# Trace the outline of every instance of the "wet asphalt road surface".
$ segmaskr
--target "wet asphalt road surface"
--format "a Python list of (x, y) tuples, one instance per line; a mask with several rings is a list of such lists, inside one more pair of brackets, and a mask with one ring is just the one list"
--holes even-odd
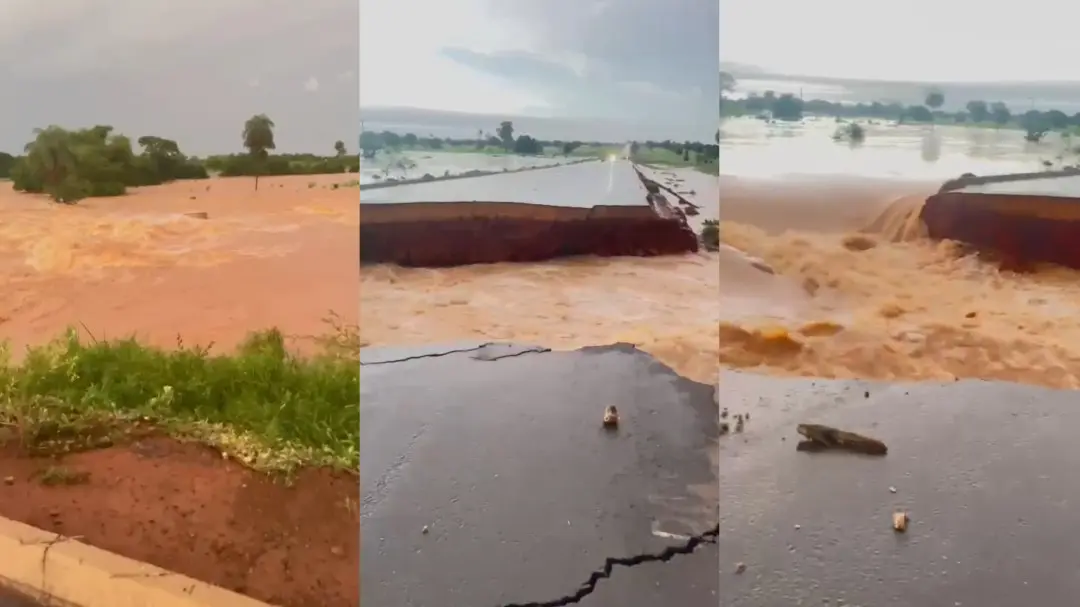
[(621, 160), (613, 162), (590, 162), (518, 172), (364, 190), (361, 194), (361, 204), (385, 204), (419, 202), (511, 202), (567, 207), (589, 208), (600, 205), (627, 206), (647, 206), (647, 193), (630, 162)]
[[(732, 372), (721, 379), (720, 403), (732, 412), (752, 412), (744, 432), (720, 438), (720, 523), (718, 543), (722, 581), (719, 601), (723, 606), (856, 605), (880, 607), (1059, 605), (1075, 604), (1080, 592), (1077, 539), (1080, 535), (1080, 455), (1075, 430), (1080, 427), (1080, 393), (974, 380), (943, 384), (883, 384), (870, 382), (767, 378)], [(841, 453), (796, 453), (796, 423), (826, 424), (881, 439), (890, 447), (886, 457), (877, 458)], [(911, 520), (907, 534), (894, 534), (890, 521), (895, 510), (908, 512)], [(742, 575), (732, 573), (738, 561), (747, 565)]]
[[(716, 605), (717, 561), (712, 545), (716, 522), (716, 468), (717, 412), (714, 387), (685, 380), (647, 354), (625, 344), (558, 353), (530, 346), (461, 344), (438, 347), (364, 349), (361, 370), (361, 463), (362, 605), (377, 607), (484, 607), (575, 604), (598, 606), (639, 607), (673, 604), (695, 607)], [(608, 404), (618, 406), (621, 426), (611, 434), (600, 427), (603, 411)]]

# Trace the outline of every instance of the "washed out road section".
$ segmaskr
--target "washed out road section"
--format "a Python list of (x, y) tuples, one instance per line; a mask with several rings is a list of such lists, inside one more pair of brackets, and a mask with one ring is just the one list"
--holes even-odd
[[(774, 378), (732, 372), (721, 377), (720, 403), (734, 413), (752, 413), (744, 432), (720, 439), (720, 522), (718, 542), (721, 564), (720, 604), (732, 607), (778, 607), (797, 604), (839, 604), (877, 606), (1071, 604), (1080, 593), (1080, 571), (1072, 566), (1080, 520), (1074, 506), (1080, 499), (1080, 450), (1076, 449), (1075, 429), (1080, 422), (1076, 393), (1002, 382), (900, 383)], [(796, 453), (796, 423), (823, 423), (878, 438), (888, 444), (888, 456), (877, 458), (838, 453)], [(895, 510), (910, 514), (907, 533), (894, 533), (890, 523)], [(738, 562), (745, 563), (745, 573), (735, 574)]]
[(360, 261), (367, 264), (389, 263), (416, 267), (445, 267), (484, 263), (541, 261), (569, 256), (649, 256), (681, 254), (698, 251), (698, 239), (679, 210), (664, 202), (650, 201), (649, 193), (631, 162), (618, 160), (586, 163), (515, 173), (390, 187), (360, 192)]
[[(671, 604), (704, 605), (698, 598), (716, 593), (715, 562), (696, 553), (709, 547), (715, 536), (717, 411), (714, 386), (684, 379), (645, 353), (625, 344), (560, 352), (529, 345), (463, 343), (440, 347), (376, 349), (362, 351), (361, 384), (361, 466), (362, 604), (421, 605), (425, 607), (596, 604), (585, 601), (598, 592), (615, 593), (627, 607), (656, 605), (656, 593), (640, 593), (640, 588), (664, 586)], [(600, 426), (605, 406), (616, 405), (620, 418), (618, 431), (607, 432)]]

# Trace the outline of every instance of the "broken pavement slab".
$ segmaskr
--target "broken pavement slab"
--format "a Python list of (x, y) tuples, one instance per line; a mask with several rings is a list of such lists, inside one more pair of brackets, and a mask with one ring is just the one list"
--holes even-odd
[[(728, 562), (745, 562), (747, 571), (722, 583), (718, 601), (725, 606), (769, 607), (843, 600), (844, 604), (901, 607), (929, 605), (971, 605), (1072, 604), (1080, 593), (1080, 577), (1072, 563), (1080, 520), (1074, 505), (1080, 502), (1080, 449), (1076, 448), (1075, 428), (1080, 426), (1079, 394), (1001, 382), (970, 381), (910, 384), (778, 378), (731, 372), (721, 378), (723, 405), (754, 413), (745, 433), (720, 439), (720, 529), (717, 548)], [(875, 436), (889, 445), (889, 454), (881, 459), (841, 453), (797, 454), (795, 425), (804, 422), (819, 422)], [(892, 515), (899, 510), (911, 515), (906, 534), (893, 532)]]
[[(69, 607), (264, 607), (269, 606), (257, 600), (134, 560), (119, 556), (60, 535), (35, 528), (12, 520), (0, 518), (0, 588), (40, 600), (47, 605), (63, 605)], [(36, 604), (5, 596), (0, 591), (0, 606)]]
[[(714, 558), (701, 560), (715, 533), (717, 416), (714, 387), (685, 379), (629, 343), (559, 352), (527, 345), (475, 343), (416, 349), (365, 349), (361, 354), (361, 523), (362, 603), (375, 605), (480, 606), (582, 604), (609, 584), (658, 584), (653, 571), (664, 570), (665, 585), (686, 584), (712, 596), (718, 582)], [(607, 405), (619, 407), (619, 430), (606, 433), (599, 422)], [(653, 606), (657, 602), (639, 593), (624, 607)]]

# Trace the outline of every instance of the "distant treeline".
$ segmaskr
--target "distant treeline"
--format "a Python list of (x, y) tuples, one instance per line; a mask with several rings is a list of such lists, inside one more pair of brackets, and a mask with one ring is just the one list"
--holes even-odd
[[(1014, 126), (1025, 129), (1029, 140), (1037, 141), (1050, 131), (1080, 128), (1080, 112), (1070, 115), (1055, 109), (1042, 111), (1033, 109), (1020, 113), (1013, 113), (1006, 103), (975, 100), (967, 102), (964, 110), (952, 112), (940, 110), (946, 100), (942, 92), (930, 89), (927, 93), (924, 104), (910, 105), (895, 103), (841, 103), (818, 99), (804, 100), (792, 94), (777, 94), (770, 90), (761, 95), (753, 94), (741, 99), (729, 99), (722, 95), (720, 105), (721, 116), (767, 115), (773, 119), (787, 121), (800, 120), (805, 114), (843, 118), (869, 118), (909, 123), (968, 124), (1003, 127)], [(735, 91), (735, 78), (721, 72), (722, 89), (726, 92)]]
[[(557, 154), (570, 155), (582, 148), (609, 150), (613, 148), (621, 148), (623, 144), (597, 141), (584, 141), (544, 140), (525, 135), (514, 136), (514, 128), (512, 121), (503, 121), (492, 133), (479, 129), (475, 138), (440, 138), (432, 136), (423, 137), (412, 133), (402, 134), (386, 131), (362, 131), (359, 142), (363, 157), (374, 158), (379, 151), (387, 150), (396, 151), (421, 149), (436, 150), (451, 148), (458, 150), (466, 149), (482, 152), (498, 152), (525, 155)], [(682, 155), (688, 150), (705, 156), (718, 154), (718, 146), (696, 142), (678, 142), (668, 140), (642, 142), (646, 147), (667, 149)]]
[(49, 194), (55, 201), (71, 203), (87, 197), (124, 195), (129, 187), (157, 185), (177, 180), (202, 179), (214, 173), (224, 176), (254, 176), (256, 190), (258, 176), (359, 172), (359, 157), (349, 156), (342, 141), (334, 142), (334, 156), (319, 156), (311, 154), (272, 154), (274, 123), (264, 115), (257, 115), (245, 122), (243, 144), (249, 151), (243, 154), (218, 155), (201, 158), (185, 155), (174, 140), (152, 135), (140, 136), (136, 142), (142, 152), (136, 152), (130, 139), (107, 125), (71, 130), (56, 126), (34, 130), (35, 138), (24, 147), (24, 155), (18, 156), (0, 152), (0, 178), (10, 178), (16, 191)]

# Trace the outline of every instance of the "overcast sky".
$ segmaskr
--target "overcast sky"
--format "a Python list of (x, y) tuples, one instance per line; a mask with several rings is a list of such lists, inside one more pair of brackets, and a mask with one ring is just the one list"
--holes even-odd
[(723, 60), (756, 65), (777, 73), (868, 79), (919, 81), (1080, 81), (1075, 59), (1080, 56), (1080, 38), (1075, 31), (1075, 18), (1080, 12), (1070, 3), (1059, 0), (1028, 0), (1020, 4), (995, 5), (974, 0), (915, 0), (891, 5), (854, 0), (772, 0), (721, 0), (720, 45)]
[(714, 0), (459, 0), (444, 2), (426, 0), (361, 0), (361, 106), (404, 106), (479, 113), (569, 117), (598, 117), (707, 125), (706, 135), (715, 129), (718, 92), (718, 3)]
[(352, 149), (358, 136), (357, 115), (358, 7), (356, 0), (0, 0), (0, 107), (0, 150), (18, 151), (31, 136), (31, 129), (55, 123), (69, 128), (109, 123), (134, 139), (148, 133), (177, 140), (187, 154), (240, 151), (242, 123), (253, 114), (266, 113), (275, 121), (278, 150), (332, 153), (334, 140), (342, 139)]

